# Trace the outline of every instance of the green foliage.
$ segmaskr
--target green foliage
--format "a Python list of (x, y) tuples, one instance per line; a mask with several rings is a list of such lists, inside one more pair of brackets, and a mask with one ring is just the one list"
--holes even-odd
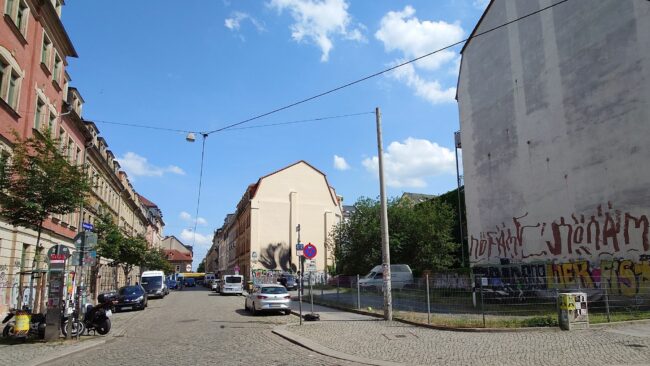
[(205, 261), (202, 261), (198, 266), (197, 268), (197, 272), (201, 273), (205, 272)]
[[(451, 267), (455, 260), (453, 254), (458, 245), (453, 240), (452, 231), (454, 224), (454, 212), (446, 203), (436, 199), (415, 205), (404, 204), (397, 199), (391, 199), (388, 203), (388, 213), (391, 263), (409, 264), (417, 274), (427, 270), (442, 270)], [(380, 201), (362, 197), (355, 204), (355, 211), (348, 220), (335, 227), (332, 237), (332, 245), (338, 274), (365, 274), (373, 267), (381, 263)]]
[(15, 133), (17, 143), (14, 147), (12, 159), (2, 161), (0, 177), (0, 213), (13, 225), (28, 227), (40, 231), (43, 223), (49, 215), (56, 214), (64, 215), (75, 211), (80, 207), (91, 187), (83, 167), (70, 164), (59, 149), (57, 140), (53, 139), (49, 131), (45, 131), (23, 140)]
[(168, 274), (173, 273), (174, 269), (170, 263), (167, 260), (165, 253), (162, 249), (152, 249), (147, 251), (144, 258), (144, 262), (143, 266), (150, 270), (160, 270)]

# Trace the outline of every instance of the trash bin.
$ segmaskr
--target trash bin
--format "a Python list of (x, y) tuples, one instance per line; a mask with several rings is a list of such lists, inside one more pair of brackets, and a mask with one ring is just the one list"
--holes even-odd
[(562, 330), (588, 329), (589, 325), (587, 295), (586, 293), (578, 292), (573, 292), (571, 293), (560, 293), (558, 296), (559, 311), (558, 318), (559, 316), (558, 322)]

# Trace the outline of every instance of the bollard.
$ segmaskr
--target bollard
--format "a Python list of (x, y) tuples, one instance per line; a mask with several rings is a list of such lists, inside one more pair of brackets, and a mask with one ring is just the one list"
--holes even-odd
[(360, 287), (359, 280), (359, 276), (358, 274), (356, 278), (357, 290), (357, 309), (359, 310), (361, 309), (360, 296)]
[(430, 324), (431, 324), (430, 316), (431, 314), (430, 301), (430, 292), (429, 277), (427, 273), (426, 278), (426, 286), (427, 306), (427, 323)]
[(483, 305), (483, 277), (481, 277), (481, 313), (483, 316), (483, 328), (485, 328), (485, 308)]
[(609, 288), (605, 287), (605, 301), (606, 311), (607, 321), (608, 323), (611, 322), (610, 315), (610, 311), (608, 293), (608, 289)]

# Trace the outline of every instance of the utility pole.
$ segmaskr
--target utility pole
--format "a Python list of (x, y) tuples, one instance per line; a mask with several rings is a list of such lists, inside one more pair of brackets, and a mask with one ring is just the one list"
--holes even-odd
[(380, 190), (381, 214), (381, 226), (383, 270), (384, 309), (384, 319), (391, 322), (393, 315), (392, 302), (391, 278), (389, 236), (387, 210), (387, 202), (384, 179), (383, 158), (383, 150), (380, 109), (377, 107), (375, 111), (376, 117), (377, 138), (379, 170)]
[(461, 177), (459, 172), (459, 168), (458, 149), (461, 148), (461, 140), (460, 131), (454, 132), (455, 142), (455, 155), (456, 159), (457, 181), (457, 186), (458, 208), (458, 215), (461, 246), (461, 266), (464, 267), (465, 265), (465, 252), (464, 235), (462, 215), (461, 194), (460, 190), (461, 188)]

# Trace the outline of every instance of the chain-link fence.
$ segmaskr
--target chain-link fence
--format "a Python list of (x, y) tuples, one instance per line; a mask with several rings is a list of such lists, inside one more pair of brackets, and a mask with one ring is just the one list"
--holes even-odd
[[(641, 282), (626, 283), (624, 279), (604, 282), (597, 287), (557, 283), (555, 277), (537, 278), (533, 281), (520, 280), (511, 284), (495, 278), (453, 274), (435, 274), (419, 278), (396, 280), (391, 281), (393, 311), (396, 318), (435, 325), (459, 327), (498, 327), (553, 326), (558, 325), (558, 294), (568, 292), (583, 292), (587, 294), (589, 315), (591, 323), (650, 318), (650, 285), (645, 285)], [(363, 276), (334, 276), (325, 281), (313, 284), (314, 301), (324, 305), (382, 313), (384, 308), (383, 283), (382, 278), (367, 278)], [(309, 286), (305, 286), (305, 294), (309, 297)]]

